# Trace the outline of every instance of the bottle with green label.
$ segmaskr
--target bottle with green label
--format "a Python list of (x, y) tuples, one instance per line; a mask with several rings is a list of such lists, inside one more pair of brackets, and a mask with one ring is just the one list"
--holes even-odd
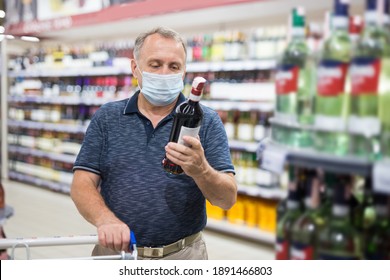
[(380, 155), (380, 141), (381, 125), (379, 111), (379, 104), (381, 91), (388, 91), (390, 80), (390, 57), (389, 34), (385, 31), (383, 19), (384, 9), (384, 0), (366, 0), (365, 27), (358, 43), (355, 56), (353, 58), (350, 69), (352, 85), (351, 90), (350, 116), (348, 122), (348, 129), (351, 134), (352, 153), (370, 159), (377, 159)]
[(333, 14), (331, 18), (331, 32), (328, 38), (324, 42), (318, 67), (317, 74), (317, 90), (315, 106), (315, 119), (314, 124), (317, 131), (315, 142), (316, 149), (320, 151), (340, 155), (344, 155), (349, 153), (349, 138), (346, 132), (347, 118), (349, 114), (349, 89), (348, 70), (351, 57), (351, 52), (352, 46), (348, 32), (349, 24), (349, 0), (335, 0)]
[(350, 207), (349, 207), (351, 191), (351, 180), (350, 176), (337, 176), (337, 179), (332, 187), (333, 191), (332, 206), (332, 211), (331, 215), (326, 222), (323, 228), (319, 232), (318, 239), (319, 237), (318, 256), (319, 259), (337, 260), (356, 260), (361, 258), (361, 237), (358, 231), (353, 226), (351, 222)]
[(292, 229), (292, 239), (290, 247), (290, 259), (301, 260), (309, 260), (317, 258), (318, 238), (318, 231), (325, 223), (325, 217), (320, 202), (320, 181), (315, 171), (313, 170), (308, 170), (307, 172), (305, 186), (305, 212), (294, 222)]
[[(275, 77), (276, 91), (276, 108), (275, 117), (281, 121), (294, 123), (313, 124), (313, 103), (315, 71), (315, 63), (306, 42), (305, 31), (305, 11), (303, 7), (297, 7), (292, 10), (290, 26), (290, 40), (279, 61)], [(305, 147), (312, 145), (310, 134), (306, 131), (296, 130), (286, 131), (285, 137), (289, 138), (288, 144), (292, 146)]]

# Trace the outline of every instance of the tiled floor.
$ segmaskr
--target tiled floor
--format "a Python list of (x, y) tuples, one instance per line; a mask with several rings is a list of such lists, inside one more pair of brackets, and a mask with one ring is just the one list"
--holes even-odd
[[(6, 204), (12, 206), (14, 210), (13, 216), (7, 220), (4, 226), (5, 232), (8, 238), (29, 237), (44, 237), (78, 235), (92, 234), (96, 233), (95, 228), (82, 218), (68, 195), (54, 192), (44, 189), (27, 185), (12, 181), (3, 181), (6, 193)], [(273, 248), (260, 244), (246, 240), (208, 230), (205, 230), (205, 237), (208, 247), (209, 259), (220, 260), (226, 259), (239, 260), (273, 259), (274, 255)], [(75, 245), (73, 246), (63, 246), (31, 248), (31, 258), (35, 259), (81, 257), (85, 257), (89, 256), (93, 245)], [(15, 259), (26, 259), (26, 254), (25, 250), (20, 248), (15, 250)]]

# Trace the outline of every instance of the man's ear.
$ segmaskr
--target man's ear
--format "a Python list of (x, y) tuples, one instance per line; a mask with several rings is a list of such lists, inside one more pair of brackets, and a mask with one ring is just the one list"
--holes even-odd
[(131, 59), (131, 68), (133, 76), (138, 79), (138, 77), (137, 76), (139, 71), (137, 71), (135, 70), (139, 67), (138, 66), (135, 60), (135, 59)]

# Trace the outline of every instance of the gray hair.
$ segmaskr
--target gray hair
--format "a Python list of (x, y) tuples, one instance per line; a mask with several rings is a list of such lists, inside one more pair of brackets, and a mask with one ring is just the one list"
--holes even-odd
[(142, 33), (136, 38), (133, 52), (134, 56), (134, 57), (137, 61), (139, 58), (140, 52), (147, 37), (154, 34), (158, 34), (165, 38), (172, 39), (179, 43), (181, 43), (183, 47), (186, 56), (187, 52), (185, 43), (183, 39), (180, 35), (180, 34), (173, 30), (169, 28), (165, 27), (156, 27), (149, 31)]

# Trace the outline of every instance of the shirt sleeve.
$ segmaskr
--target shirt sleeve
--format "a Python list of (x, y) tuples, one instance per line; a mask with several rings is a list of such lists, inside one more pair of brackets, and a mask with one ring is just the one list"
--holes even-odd
[(235, 174), (234, 167), (232, 163), (229, 144), (224, 126), (220, 118), (217, 113), (213, 112), (211, 115), (211, 120), (205, 129), (204, 142), (202, 143), (205, 153), (206, 158), (211, 166), (216, 170), (223, 172), (227, 172)]
[(104, 123), (102, 122), (104, 115), (102, 108), (96, 111), (87, 129), (80, 151), (77, 156), (73, 167), (73, 171), (80, 169), (92, 172), (99, 175), (101, 174), (101, 159), (104, 147), (104, 128), (103, 130)]

